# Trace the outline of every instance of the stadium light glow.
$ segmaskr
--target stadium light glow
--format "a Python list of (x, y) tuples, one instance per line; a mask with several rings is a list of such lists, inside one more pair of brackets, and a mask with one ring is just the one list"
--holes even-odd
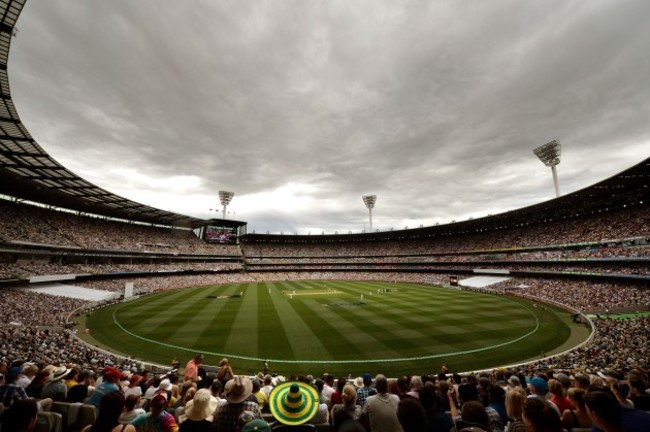
[(376, 202), (377, 196), (375, 195), (365, 195), (367, 196), (362, 196), (362, 199), (366, 207), (368, 208), (369, 212), (369, 232), (372, 232), (372, 209), (373, 209)]
[(226, 211), (227, 207), (231, 201), (234, 196), (234, 192), (224, 191), (219, 191), (218, 193), (220, 200), (221, 205), (223, 205), (223, 219), (226, 219)]
[(560, 197), (559, 184), (557, 175), (556, 166), (560, 163), (561, 145), (558, 140), (554, 140), (534, 149), (533, 152), (546, 166), (551, 167), (552, 171), (556, 197)]

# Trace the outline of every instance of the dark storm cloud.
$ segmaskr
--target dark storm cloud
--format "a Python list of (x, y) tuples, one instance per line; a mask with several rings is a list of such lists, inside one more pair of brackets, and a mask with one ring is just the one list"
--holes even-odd
[(152, 205), (200, 216), (215, 205), (217, 189), (236, 191), (231, 208), (256, 231), (360, 231), (368, 218), (360, 195), (378, 194), (374, 225), (384, 229), (466, 219), (529, 205), (554, 197), (550, 170), (533, 157), (532, 148), (558, 137), (564, 144), (559, 172), (562, 192), (574, 191), (609, 176), (645, 158), (650, 152), (650, 91), (649, 86), (650, 4), (646, 1), (451, 2), (363, 2), (241, 1), (197, 2), (66, 1), (27, 2), (12, 49), (9, 74), (19, 113), (37, 140), (62, 163), (101, 186)]

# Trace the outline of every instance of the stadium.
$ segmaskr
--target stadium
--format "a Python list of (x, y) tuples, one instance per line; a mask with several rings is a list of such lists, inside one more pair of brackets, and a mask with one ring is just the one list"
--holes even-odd
[(618, 174), (583, 189), (535, 205), (472, 220), (411, 229), (353, 234), (294, 235), (247, 233), (247, 222), (223, 219), (201, 219), (148, 206), (114, 194), (91, 183), (63, 167), (35, 141), (19, 117), (10, 93), (7, 63), (13, 33), (25, 1), (3, 0), (0, 30), (0, 92), (2, 99), (0, 150), (0, 278), (3, 317), (0, 358), (3, 374), (14, 361), (73, 366), (100, 372), (105, 366), (162, 372), (203, 352), (207, 371), (214, 371), (222, 357), (227, 357), (237, 373), (253, 376), (262, 371), (286, 376), (331, 374), (352, 379), (367, 372), (393, 377), (482, 370), (565, 371), (648, 370), (650, 307), (650, 159), (646, 158)]

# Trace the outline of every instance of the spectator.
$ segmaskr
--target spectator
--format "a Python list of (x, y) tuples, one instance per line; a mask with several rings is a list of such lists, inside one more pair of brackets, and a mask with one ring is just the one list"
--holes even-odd
[(418, 400), (419, 398), (419, 389), (418, 392), (418, 398), (404, 398), (398, 402), (397, 417), (403, 432), (422, 432), (427, 430), (428, 423), (424, 409)]
[(319, 398), (318, 410), (314, 417), (310, 421), (315, 424), (320, 424), (329, 423), (329, 416), (330, 406), (331, 402), (329, 398), (325, 397), (322, 393), (324, 386), (324, 381), (320, 378), (314, 380), (314, 385), (316, 388)]
[(426, 431), (429, 432), (448, 432), (453, 426), (451, 419), (444, 411), (439, 409), (438, 404), (439, 400), (433, 387), (425, 386), (419, 390), (419, 401), (423, 408), (426, 416), (428, 425)]
[(269, 402), (271, 412), (276, 421), (271, 426), (272, 431), (316, 431), (314, 424), (308, 424), (316, 415), (319, 409), (319, 396), (317, 390), (312, 386), (304, 382), (296, 381), (281, 383), (274, 388), (270, 395)]
[(219, 432), (237, 432), (238, 422), (239, 416), (245, 411), (251, 411), (255, 418), (263, 418), (258, 403), (247, 400), (252, 394), (253, 383), (248, 377), (238, 375), (226, 383), (224, 394), (225, 394), (226, 403), (218, 405), (217, 412), (214, 421), (214, 425)]
[[(211, 396), (217, 400), (219, 406), (227, 402), (226, 401), (222, 396), (222, 388), (221, 384), (218, 380), (214, 380), (211, 386), (210, 387)], [(267, 407), (268, 409), (268, 405), (267, 403)]]
[(264, 412), (268, 410), (267, 404), (268, 398), (267, 394), (261, 389), (260, 384), (258, 379), (252, 379), (253, 387), (252, 391), (257, 401), (261, 411)]
[(42, 391), (48, 380), (50, 375), (49, 371), (45, 370), (40, 370), (35, 376), (25, 390), (27, 395), (32, 398), (41, 399), (42, 395)]
[(547, 398), (548, 389), (548, 385), (545, 379), (538, 376), (529, 379), (528, 387), (530, 392), (529, 399), (537, 399), (550, 407), (557, 414), (559, 419), (561, 414), (558, 407), (552, 402)]
[[(363, 414), (366, 422), (371, 432), (391, 432), (398, 431), (400, 427), (397, 415), (397, 409), (400, 400), (398, 396), (387, 393), (388, 387), (388, 383), (387, 378), (383, 375), (377, 375), (375, 380), (376, 390), (376, 394), (369, 396), (363, 406)], [(366, 381), (364, 378), (364, 387)], [(357, 398), (359, 393), (357, 390)]]
[(646, 388), (643, 382), (639, 377), (634, 379), (630, 379), (629, 383), (630, 387), (630, 398), (634, 404), (634, 407), (639, 410), (646, 411), (650, 411), (650, 394), (646, 393)]
[(363, 385), (357, 389), (357, 404), (363, 407), (366, 400), (369, 395), (375, 394), (376, 390), (372, 385), (372, 376), (368, 373), (363, 374)]
[(34, 430), (36, 426), (38, 409), (37, 402), (33, 399), (23, 399), (14, 402), (11, 406), (5, 409), (2, 414), (0, 423), (3, 431), (20, 432), (30, 432)]
[(79, 373), (79, 369), (72, 367), (74, 368), (70, 368), (68, 374), (64, 377), (62, 381), (66, 386), (68, 390), (72, 387), (76, 385), (77, 385), (77, 377)]
[(204, 359), (204, 355), (199, 353), (186, 364), (185, 371), (184, 380), (186, 381), (199, 382), (199, 369)]
[(125, 404), (125, 399), (123, 394), (119, 392), (112, 392), (104, 395), (101, 400), (100, 405), (101, 407), (94, 425), (89, 425), (82, 429), (82, 432), (136, 432), (135, 426), (129, 425), (124, 425), (119, 422), (120, 415), (122, 414)]
[(192, 400), (186, 404), (184, 414), (184, 419), (180, 425), (179, 432), (208, 432), (212, 429), (213, 415), (217, 408), (217, 401), (211, 395), (209, 389), (199, 389)]
[(67, 387), (63, 380), (71, 370), (63, 366), (53, 369), (49, 382), (43, 388), (41, 396), (43, 398), (48, 398), (55, 402), (65, 402), (67, 395)]
[(585, 390), (578, 388), (570, 388), (568, 392), (568, 396), (575, 408), (573, 409), (565, 409), (561, 418), (561, 423), (564, 428), (570, 430), (574, 428), (587, 428), (592, 426), (592, 422), (585, 405)]
[(550, 401), (558, 407), (560, 413), (564, 413), (565, 410), (574, 410), (575, 407), (571, 400), (566, 397), (564, 387), (561, 382), (555, 379), (549, 379), (548, 384), (549, 391), (552, 395)]
[(103, 396), (111, 392), (117, 392), (122, 390), (118, 384), (122, 374), (120, 371), (112, 367), (106, 367), (103, 371), (103, 380), (95, 389), (88, 401), (88, 404), (94, 405), (98, 410), (101, 409), (101, 401)]
[(506, 410), (508, 419), (507, 428), (507, 432), (529, 432), (528, 428), (523, 420), (523, 413), (527, 397), (525, 392), (521, 386), (510, 389), (506, 393)]
[(66, 402), (74, 403), (85, 402), (94, 389), (90, 384), (91, 382), (91, 373), (87, 370), (82, 370), (77, 376), (77, 384), (68, 389), (66, 398)]
[(323, 391), (321, 393), (324, 397), (331, 401), (331, 396), (335, 391), (335, 378), (332, 374), (327, 373), (323, 374), (322, 379), (324, 383), (323, 387)]
[(131, 424), (140, 430), (155, 432), (178, 432), (179, 428), (174, 418), (174, 416), (165, 410), (167, 404), (167, 400), (163, 394), (157, 394), (152, 400), (150, 404), (150, 412), (137, 417)]
[(17, 384), (19, 378), (22, 371), (20, 367), (14, 366), (8, 370), (5, 379), (5, 384), (0, 387), (0, 400), (6, 409), (11, 406), (16, 402), (27, 398), (27, 395), (23, 387)]
[(226, 383), (230, 381), (234, 377), (234, 373), (232, 368), (227, 358), (223, 358), (219, 364), (219, 369), (217, 373), (217, 378), (221, 383), (223, 388), (225, 389)]
[[(350, 384), (345, 384), (342, 390), (342, 403), (333, 405), (331, 411), (331, 421), (333, 432), (337, 432), (342, 424), (348, 420), (359, 422), (362, 414), (362, 408), (356, 404), (357, 392), (356, 388)], [(344, 382), (341, 378), (338, 382)]]
[(511, 375), (507, 380), (508, 387), (509, 389), (513, 389), (518, 388), (516, 387), (522, 388), (521, 382), (519, 378), (515, 375)]
[(488, 384), (488, 391), (489, 403), (488, 407), (493, 408), (499, 415), (504, 426), (508, 421), (508, 417), (506, 412), (505, 399), (505, 390), (500, 386), (496, 384)]
[(140, 396), (133, 394), (125, 395), (124, 410), (121, 414), (118, 420), (120, 424), (130, 424), (133, 420), (141, 415), (146, 413), (146, 411), (139, 407), (140, 403)]
[(134, 374), (130, 377), (128, 386), (124, 389), (125, 395), (134, 395), (139, 397), (143, 394), (140, 386), (140, 382), (142, 378), (139, 374)]
[(530, 397), (526, 399), (524, 408), (523, 417), (524, 422), (529, 428), (531, 432), (562, 432), (562, 428), (559, 416), (557, 416), (555, 411), (550, 404), (544, 402), (538, 397)]
[(614, 395), (620, 404), (624, 407), (631, 409), (635, 409), (634, 403), (628, 398), (630, 391), (630, 386), (626, 383), (621, 381), (617, 381), (612, 383), (610, 387)]
[(587, 407), (587, 411), (595, 427), (600, 430), (607, 432), (618, 432), (623, 431), (627, 432), (648, 431), (650, 423), (650, 414), (639, 410), (635, 410), (624, 407), (620, 405), (615, 397), (606, 388), (592, 390), (588, 392), (585, 397), (585, 403)]
[(466, 430), (464, 429), (474, 430), (478, 429), (486, 432), (490, 432), (490, 420), (486, 412), (482, 403), (476, 400), (466, 402), (462, 405), (460, 419), (455, 420), (455, 425), (456, 431)]
[(343, 402), (342, 395), (343, 389), (346, 384), (347, 383), (345, 379), (341, 377), (337, 380), (336, 381), (336, 386), (334, 390), (331, 394), (330, 397), (330, 402), (332, 407), (337, 404), (342, 404)]
[(423, 386), (423, 382), (420, 376), (413, 376), (410, 381), (410, 389), (407, 393), (408, 396), (418, 399), (419, 397), (419, 391)]
[(175, 409), (180, 407), (184, 407), (194, 396), (198, 389), (195, 383), (191, 381), (184, 381), (180, 388), (180, 392), (179, 397), (175, 402), (173, 408)]
[[(268, 398), (273, 388), (273, 378), (271, 375), (267, 374), (264, 377), (263, 386), (261, 390), (266, 394), (266, 399), (268, 402)], [(266, 412), (268, 412), (268, 404), (266, 404), (265, 407)]]
[[(460, 416), (456, 404), (461, 403), (461, 413), (462, 411), (462, 406), (468, 402), (479, 401), (479, 397), (478, 390), (475, 384), (466, 383), (459, 386), (457, 392), (453, 386), (449, 389), (448, 396), (451, 410), (452, 420), (456, 423), (462, 420), (462, 413)], [(489, 407), (484, 407), (485, 412), (489, 420), (490, 426), (490, 430), (493, 432), (503, 432), (504, 428), (504, 421), (496, 410), (488, 406)], [(483, 405), (480, 401), (479, 404), (483, 407)]]

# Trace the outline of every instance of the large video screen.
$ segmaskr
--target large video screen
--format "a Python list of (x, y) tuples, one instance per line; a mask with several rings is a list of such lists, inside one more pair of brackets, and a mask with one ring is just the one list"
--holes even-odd
[(204, 240), (209, 243), (232, 244), (237, 244), (237, 232), (236, 228), (228, 227), (216, 226), (210, 225), (205, 228), (204, 233)]

